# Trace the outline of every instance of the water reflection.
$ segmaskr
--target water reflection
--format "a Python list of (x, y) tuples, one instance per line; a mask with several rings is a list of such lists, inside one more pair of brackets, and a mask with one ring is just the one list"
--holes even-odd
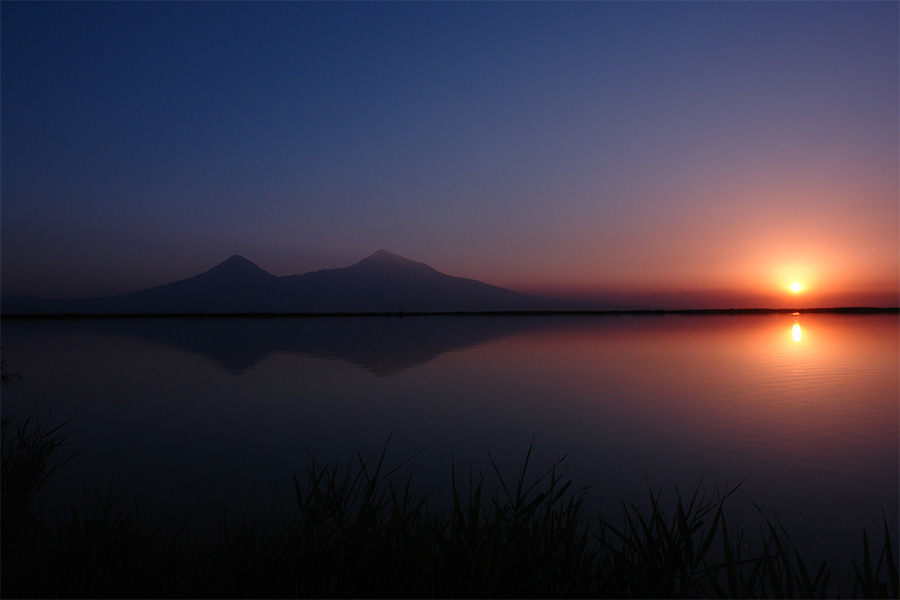
[(484, 466), (487, 453), (508, 469), (520, 469), (522, 452), (532, 438), (551, 460), (568, 453), (569, 475), (606, 500), (643, 498), (648, 480), (654, 483), (744, 482), (744, 489), (764, 510), (775, 511), (794, 537), (844, 547), (855, 543), (865, 515), (874, 515), (873, 527), (881, 526), (879, 506), (897, 506), (898, 441), (897, 388), (900, 345), (897, 315), (804, 315), (805, 336), (801, 347), (799, 315), (539, 317), (421, 317), (3, 322), (3, 345), (24, 381), (3, 391), (3, 410), (27, 416), (36, 402), (60, 420), (70, 419), (70, 441), (85, 452), (53, 480), (60, 510), (86, 489), (105, 489), (111, 479), (159, 510), (221, 518), (223, 508), (270, 510), (272, 499), (293, 506), (292, 474), (303, 472), (309, 453), (335, 460), (381, 448), (389, 434), (394, 454), (403, 459), (419, 452), (415, 469), (424, 489), (444, 484), (451, 464)]
[(85, 335), (112, 335), (147, 340), (185, 349), (210, 360), (236, 377), (250, 371), (276, 354), (283, 353), (326, 359), (337, 359), (357, 365), (377, 377), (389, 377), (430, 362), (448, 352), (476, 346), (510, 335), (552, 327), (558, 322), (553, 318), (537, 319), (526, 317), (383, 316), (373, 317), (183, 319), (174, 318), (17, 322), (4, 323), (4, 334), (20, 332)]

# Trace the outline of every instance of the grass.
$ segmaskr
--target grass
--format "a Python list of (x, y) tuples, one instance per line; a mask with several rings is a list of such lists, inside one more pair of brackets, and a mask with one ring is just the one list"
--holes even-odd
[(34, 535), (38, 526), (36, 518), (38, 500), (41, 492), (49, 477), (63, 464), (78, 454), (73, 453), (64, 459), (54, 461), (54, 456), (59, 448), (65, 445), (65, 438), (61, 433), (64, 423), (51, 428), (49, 424), (50, 414), (45, 421), (36, 410), (34, 417), (29, 418), (16, 428), (12, 422), (4, 418), (0, 419), (0, 455), (2, 462), (0, 473), (0, 520), (2, 531), (0, 550), (4, 566), (8, 557), (17, 555), (16, 549), (27, 546), (27, 539)]
[(836, 564), (803, 560), (781, 525), (768, 520), (756, 540), (728, 523), (724, 506), (737, 487), (706, 498), (700, 489), (688, 496), (678, 495), (673, 507), (664, 507), (659, 493), (650, 492), (649, 511), (625, 502), (616, 524), (589, 510), (587, 489), (577, 489), (560, 474), (560, 462), (533, 478), (530, 448), (515, 479), (506, 477), (491, 460), (492, 471), (461, 479), (451, 470), (451, 506), (439, 511), (430, 508), (427, 495), (419, 495), (411, 475), (400, 476), (407, 462), (388, 468), (384, 455), (361, 456), (341, 464), (311, 461), (303, 478), (295, 476), (296, 508), (279, 519), (225, 521), (213, 532), (192, 532), (187, 523), (154, 521), (108, 489), (47, 528), (34, 519), (34, 499), (57, 463), (50, 460), (65, 440), (60, 431), (34, 418), (9, 435), (4, 427), (2, 506), (2, 596), (11, 597), (612, 597), (688, 598), (693, 597), (899, 597), (898, 568), (888, 519), (884, 517), (883, 540), (873, 547), (863, 530), (863, 557), (854, 563), (851, 581), (835, 581)]

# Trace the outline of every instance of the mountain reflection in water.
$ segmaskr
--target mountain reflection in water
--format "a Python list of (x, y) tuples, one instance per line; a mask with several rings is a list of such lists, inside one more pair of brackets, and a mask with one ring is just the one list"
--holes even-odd
[(492, 316), (470, 315), (444, 316), (418, 315), (414, 316), (339, 316), (257, 318), (155, 318), (40, 321), (27, 323), (14, 322), (4, 325), (14, 329), (25, 325), (31, 330), (76, 333), (112, 334), (163, 343), (185, 349), (207, 358), (234, 375), (240, 375), (276, 353), (292, 353), (312, 357), (343, 360), (355, 364), (377, 377), (386, 377), (431, 361), (449, 351), (480, 345), (491, 340), (522, 332), (555, 327), (563, 317)]

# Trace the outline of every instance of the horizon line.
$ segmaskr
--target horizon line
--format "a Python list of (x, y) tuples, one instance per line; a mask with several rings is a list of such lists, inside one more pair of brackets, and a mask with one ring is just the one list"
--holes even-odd
[(3, 314), (0, 310), (0, 317), (15, 320), (54, 320), (179, 318), (303, 318), (326, 317), (366, 317), (481, 316), (600, 316), (707, 315), (772, 314), (875, 314), (900, 313), (900, 307), (847, 306), (842, 307), (792, 308), (726, 308), (648, 309), (569, 310), (473, 311), (384, 311), (338, 312), (304, 312), (184, 313), (20, 313)]

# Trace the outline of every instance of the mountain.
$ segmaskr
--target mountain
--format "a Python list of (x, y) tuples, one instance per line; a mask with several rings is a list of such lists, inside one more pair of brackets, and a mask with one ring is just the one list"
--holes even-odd
[(190, 278), (133, 293), (94, 299), (66, 300), (23, 297), (3, 297), (0, 309), (4, 314), (47, 313), (112, 314), (133, 313), (165, 314), (180, 313), (305, 313), (522, 311), (575, 309), (576, 303), (524, 294), (471, 279), (446, 275), (423, 263), (410, 260), (384, 250), (379, 251), (351, 266), (280, 277), (272, 275), (241, 256), (233, 256), (209, 270)]
[[(279, 278), (267, 272), (245, 258), (235, 255), (213, 268), (194, 277), (134, 293), (101, 299), (111, 312), (256, 312), (271, 297), (277, 295), (277, 283)], [(115, 310), (120, 305), (127, 306), (126, 310)]]

